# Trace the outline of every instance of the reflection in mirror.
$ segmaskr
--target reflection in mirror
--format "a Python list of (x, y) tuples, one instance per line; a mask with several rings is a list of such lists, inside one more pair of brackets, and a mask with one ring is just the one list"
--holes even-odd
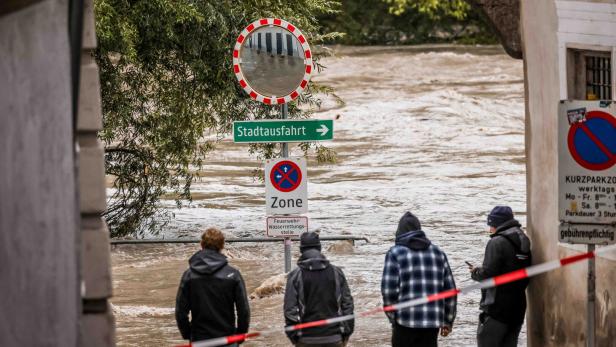
[(240, 54), (241, 59), (240, 67), (247, 83), (257, 92), (266, 96), (285, 96), (294, 91), (300, 84), (303, 78), (305, 69), (304, 64), (304, 53), (301, 43), (291, 32), (283, 28), (275, 26), (263, 26), (252, 32), (243, 43)]

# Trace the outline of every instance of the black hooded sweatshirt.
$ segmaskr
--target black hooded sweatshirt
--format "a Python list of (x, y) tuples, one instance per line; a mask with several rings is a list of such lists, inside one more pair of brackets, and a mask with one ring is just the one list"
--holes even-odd
[[(530, 240), (520, 228), (520, 223), (513, 218), (499, 226), (494, 234), (490, 235), (491, 238), (486, 247), (483, 264), (472, 271), (472, 279), (479, 281), (527, 267), (532, 263), (530, 247)], [(526, 305), (526, 299), (525, 290), (529, 282), (528, 278), (492, 288), (483, 289), (480, 305), (481, 311), (500, 322), (511, 325), (521, 325), (524, 320)]]
[[(284, 302), (284, 312), (286, 324), (290, 325), (352, 314), (354, 306), (352, 297), (345, 277), (341, 269), (333, 265), (322, 255), (318, 249), (312, 248), (304, 251), (298, 261), (298, 267), (288, 274)], [(322, 344), (335, 343), (349, 338), (354, 329), (354, 319), (344, 322), (292, 332), (287, 332), (289, 339), (294, 343), (301, 342), (309, 344)]]
[[(249, 327), (250, 312), (244, 282), (238, 270), (228, 265), (226, 257), (218, 252), (210, 249), (204, 249), (194, 254), (189, 261), (190, 268), (183, 274), (177, 295), (175, 312), (177, 324), (183, 338), (196, 341), (247, 332)], [(189, 322), (188, 315), (190, 311), (192, 318)], [(236, 324), (236, 310), (237, 312), (237, 327)]]

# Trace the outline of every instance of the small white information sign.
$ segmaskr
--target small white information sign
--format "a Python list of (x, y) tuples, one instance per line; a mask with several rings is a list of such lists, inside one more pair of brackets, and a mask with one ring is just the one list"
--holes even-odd
[(577, 224), (564, 224), (560, 226), (560, 232), (559, 239), (563, 242), (579, 244), (613, 244), (616, 232), (616, 228), (609, 225), (599, 225)]
[(268, 236), (273, 237), (284, 237), (299, 236), (304, 232), (308, 231), (308, 217), (304, 216), (278, 216), (274, 217), (267, 217), (267, 227), (266, 231)]
[(608, 101), (564, 101), (560, 103), (558, 119), (559, 127), (559, 193), (559, 218), (561, 222), (559, 241), (569, 243), (602, 244), (614, 243), (616, 229), (616, 106)]
[(266, 215), (272, 215), (303, 214), (308, 212), (307, 183), (307, 167), (305, 158), (282, 158), (266, 160), (265, 164), (265, 168), (266, 208)]

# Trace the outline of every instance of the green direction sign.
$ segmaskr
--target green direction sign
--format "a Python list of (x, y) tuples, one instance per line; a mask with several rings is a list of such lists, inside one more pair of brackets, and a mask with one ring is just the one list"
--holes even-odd
[(333, 120), (260, 120), (258, 121), (237, 121), (233, 123), (233, 132), (234, 142), (239, 143), (303, 142), (333, 140)]

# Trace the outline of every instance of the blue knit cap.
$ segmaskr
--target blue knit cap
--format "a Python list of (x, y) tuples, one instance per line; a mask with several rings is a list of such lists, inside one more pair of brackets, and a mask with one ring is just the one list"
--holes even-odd
[(512, 210), (509, 206), (495, 206), (487, 217), (487, 224), (492, 227), (498, 227), (504, 223), (514, 218)]

